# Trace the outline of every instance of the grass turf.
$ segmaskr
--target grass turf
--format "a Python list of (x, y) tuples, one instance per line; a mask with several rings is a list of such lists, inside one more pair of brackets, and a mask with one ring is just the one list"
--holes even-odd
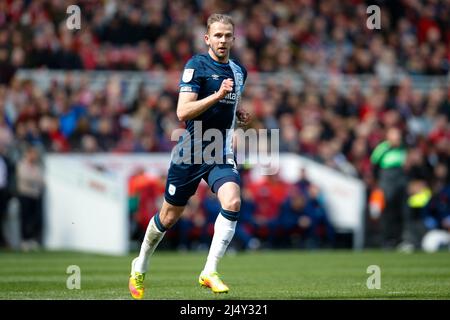
[[(369, 251), (358, 252), (346, 251), (264, 251), (227, 255), (222, 259), (219, 270), (231, 290), (228, 294), (216, 295), (198, 285), (197, 278), (204, 264), (206, 252), (190, 252), (186, 253), (159, 251), (154, 255), (149, 273), (145, 281), (146, 287), (145, 299), (196, 300), (248, 299), (274, 300), (309, 299), (450, 299), (450, 256), (449, 252), (403, 254), (395, 252)], [(45, 252), (19, 253), (2, 251), (0, 255), (0, 299), (131, 299), (127, 287), (130, 262), (135, 255), (119, 257), (69, 252)], [(81, 290), (67, 290), (66, 283), (69, 276), (66, 272), (69, 265), (78, 265), (81, 270)], [(366, 283), (369, 276), (366, 269), (371, 265), (378, 265), (381, 270), (381, 289), (368, 289)]]

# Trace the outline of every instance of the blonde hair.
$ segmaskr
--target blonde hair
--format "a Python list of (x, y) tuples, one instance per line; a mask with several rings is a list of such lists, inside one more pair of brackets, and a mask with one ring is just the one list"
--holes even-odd
[(208, 17), (207, 22), (207, 32), (209, 32), (210, 27), (213, 23), (218, 22), (220, 22), (226, 24), (231, 24), (233, 27), (233, 31), (234, 29), (234, 23), (232, 18), (230, 17), (232, 16), (221, 14), (212, 14)]

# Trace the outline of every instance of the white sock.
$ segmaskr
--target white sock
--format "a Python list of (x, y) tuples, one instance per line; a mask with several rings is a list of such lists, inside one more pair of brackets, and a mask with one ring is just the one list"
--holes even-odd
[(211, 273), (217, 271), (217, 265), (219, 261), (223, 256), (226, 250), (234, 235), (237, 221), (233, 221), (226, 219), (223, 215), (219, 213), (214, 226), (214, 234), (205, 266), (203, 270), (204, 273)]
[(149, 259), (164, 236), (166, 232), (162, 232), (157, 228), (153, 217), (148, 224), (144, 239), (141, 247), (139, 256), (134, 265), (134, 270), (141, 273), (145, 273), (148, 269), (149, 265)]

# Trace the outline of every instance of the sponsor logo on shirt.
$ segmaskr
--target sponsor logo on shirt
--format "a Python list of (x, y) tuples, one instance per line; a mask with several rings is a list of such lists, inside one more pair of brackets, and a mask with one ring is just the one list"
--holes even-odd
[(192, 87), (188, 86), (184, 86), (180, 88), (180, 92), (190, 92), (194, 91), (192, 89)]

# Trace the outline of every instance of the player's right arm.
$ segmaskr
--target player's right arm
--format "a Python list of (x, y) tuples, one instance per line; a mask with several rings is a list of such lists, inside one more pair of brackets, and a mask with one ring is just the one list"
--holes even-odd
[(199, 115), (205, 111), (214, 104), (221, 100), (229, 93), (233, 91), (233, 84), (234, 86), (233, 79), (229, 78), (224, 80), (223, 81), (220, 88), (220, 90), (202, 99), (198, 100), (197, 101), (198, 93), (194, 92), (180, 92), (179, 94), (177, 108), (177, 116), (180, 121), (187, 121), (195, 118)]

